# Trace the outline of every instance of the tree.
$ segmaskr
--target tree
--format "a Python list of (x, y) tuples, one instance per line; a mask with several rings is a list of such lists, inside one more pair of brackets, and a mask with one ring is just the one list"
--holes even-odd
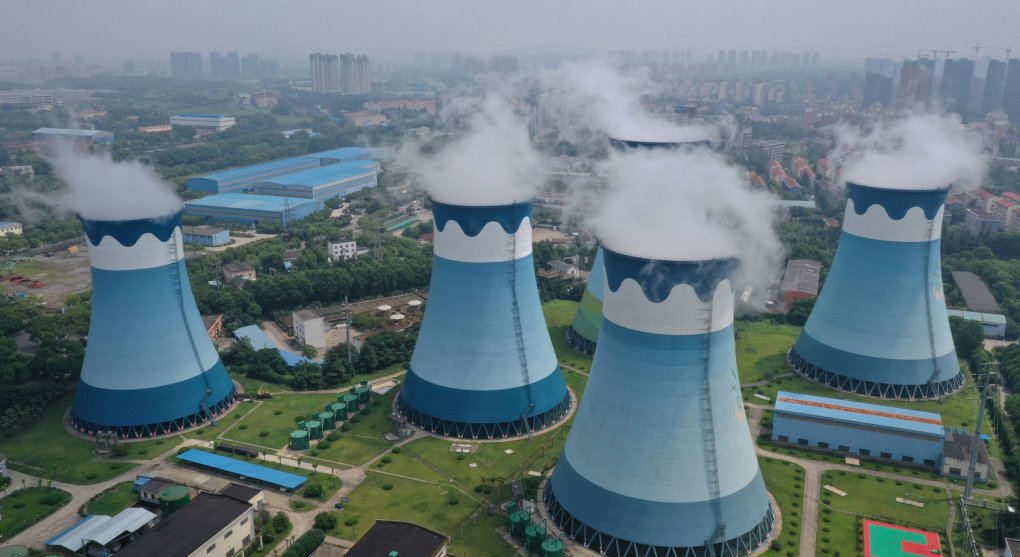
[(315, 359), (318, 355), (318, 351), (316, 347), (310, 344), (306, 344), (302, 346), (301, 353), (304, 357), (311, 359)]
[(816, 302), (816, 298), (803, 298), (794, 300), (787, 314), (787, 321), (791, 324), (799, 326), (803, 326), (806, 322)]
[(282, 533), (288, 529), (291, 525), (288, 516), (282, 512), (279, 512), (273, 517), (272, 524), (273, 529), (277, 534)]
[(338, 520), (336, 516), (332, 513), (326, 512), (321, 512), (315, 516), (314, 523), (314, 527), (320, 530), (327, 531), (333, 530), (337, 526)]
[(969, 358), (979, 348), (983, 345), (984, 336), (982, 324), (978, 321), (966, 320), (960, 317), (954, 316), (950, 316), (949, 321), (952, 336), (955, 346), (958, 355), (963, 358)]

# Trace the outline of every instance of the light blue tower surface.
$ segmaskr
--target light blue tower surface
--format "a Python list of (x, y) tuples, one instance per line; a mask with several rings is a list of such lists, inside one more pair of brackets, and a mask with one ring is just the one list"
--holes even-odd
[(227, 408), (233, 399), (234, 387), (207, 334), (193, 297), (183, 259), (180, 225), (180, 213), (165, 218), (133, 221), (83, 221), (88, 241), (92, 270), (93, 292), (89, 337), (78, 390), (72, 412), (72, 423), (83, 432), (111, 431), (123, 436), (147, 436), (167, 433), (202, 423)]
[(553, 423), (565, 416), (570, 400), (546, 327), (537, 290), (531, 246), (530, 203), (488, 207), (465, 207), (433, 202), (436, 225), (435, 251), (428, 303), (398, 406), (416, 425), (446, 435), (474, 437), (502, 437), (521, 434)]
[(962, 379), (945, 308), (940, 260), (940, 226), (947, 188), (920, 190), (893, 190), (849, 184), (843, 231), (832, 266), (810, 317), (790, 354), (790, 362), (798, 372), (836, 388), (876, 396), (900, 398), (920, 398), (946, 395), (960, 388)]
[(733, 327), (733, 292), (728, 278), (735, 261), (726, 259), (697, 262), (656, 261), (628, 256), (605, 249), (607, 281), (605, 311), (591, 375), (564, 449), (545, 494), (552, 519), (571, 537), (594, 550), (611, 555), (702, 555), (710, 544), (720, 556), (748, 553), (765, 541), (772, 527), (771, 505), (758, 466), (745, 417), (737, 373)]

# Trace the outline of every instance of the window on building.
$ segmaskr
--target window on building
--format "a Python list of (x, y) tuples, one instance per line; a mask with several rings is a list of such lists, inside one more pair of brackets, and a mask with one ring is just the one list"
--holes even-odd
[(236, 552), (235, 548), (232, 547), (228, 549), (228, 550), (226, 553), (226, 557), (232, 557)]
[(924, 465), (932, 467), (936, 466), (936, 462), (934, 460), (928, 459), (926, 459), (922, 462), (924, 462)]
[(781, 442), (789, 442), (789, 437), (785, 435), (779, 435), (778, 437), (778, 441)]
[(871, 455), (870, 450), (866, 449), (860, 449), (859, 454), (863, 456), (869, 456)]
[(911, 456), (906, 456), (906, 455), (902, 457), (902, 461), (905, 462), (911, 463), (914, 462), (914, 458)]
[(826, 442), (818, 442), (818, 447), (820, 448), (827, 449), (829, 448), (829, 444)]
[(806, 439), (800, 438), (802, 439), (798, 439), (798, 444), (803, 445), (808, 445), (809, 443), (810, 442)]
[(232, 530), (228, 530), (224, 535), (224, 539), (225, 539), (229, 538), (232, 534), (233, 533)]
[(850, 448), (848, 446), (844, 445), (839, 445), (838, 448), (839, 451), (844, 452), (850, 452)]
[(245, 545), (248, 545), (251, 541), (251, 536), (249, 535), (247, 536), (246, 536), (242, 539), (242, 543)]
[(210, 553), (215, 549), (216, 545), (217, 544), (211, 544), (211, 545), (207, 547), (207, 553)]
[(249, 519), (246, 517), (238, 524), (243, 526), (244, 525), (248, 522)]
[(961, 469), (957, 468), (951, 468), (953, 467), (949, 468), (949, 474), (952, 475), (962, 475), (961, 473)]
[(885, 452), (880, 452), (880, 457), (886, 459), (892, 459), (892, 457), (891, 453)]

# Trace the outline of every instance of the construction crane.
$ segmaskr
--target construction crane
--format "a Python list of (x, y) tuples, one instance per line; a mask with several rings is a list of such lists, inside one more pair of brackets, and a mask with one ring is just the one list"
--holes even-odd
[(955, 50), (951, 50), (947, 48), (941, 51), (945, 54), (945, 59), (948, 60), (950, 55), (954, 54), (957, 52)]
[(1012, 49), (1008, 47), (1004, 48), (1002, 48), (1006, 55), (1006, 59), (1007, 65), (1011, 55)]
[(980, 50), (986, 48), (992, 48), (995, 46), (993, 45), (981, 45), (980, 43), (972, 47), (975, 53), (974, 57), (974, 61), (977, 62), (979, 55)]

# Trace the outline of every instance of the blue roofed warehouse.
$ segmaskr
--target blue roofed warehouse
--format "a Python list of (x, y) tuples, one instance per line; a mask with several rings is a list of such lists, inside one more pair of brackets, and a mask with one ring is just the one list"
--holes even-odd
[(293, 197), (323, 201), (333, 198), (342, 197), (366, 188), (376, 187), (380, 166), (378, 162), (370, 160), (352, 160), (275, 177), (254, 183), (251, 190), (256, 194)]
[(292, 491), (297, 489), (307, 481), (305, 477), (233, 458), (196, 449), (191, 449), (178, 455), (177, 458), (190, 465), (239, 478), (246, 481), (267, 485), (285, 491)]
[(270, 222), (285, 225), (289, 222), (302, 219), (319, 209), (320, 205), (316, 201), (308, 199), (232, 193), (216, 195), (186, 202), (184, 211), (185, 215), (220, 221), (238, 221), (252, 224)]

